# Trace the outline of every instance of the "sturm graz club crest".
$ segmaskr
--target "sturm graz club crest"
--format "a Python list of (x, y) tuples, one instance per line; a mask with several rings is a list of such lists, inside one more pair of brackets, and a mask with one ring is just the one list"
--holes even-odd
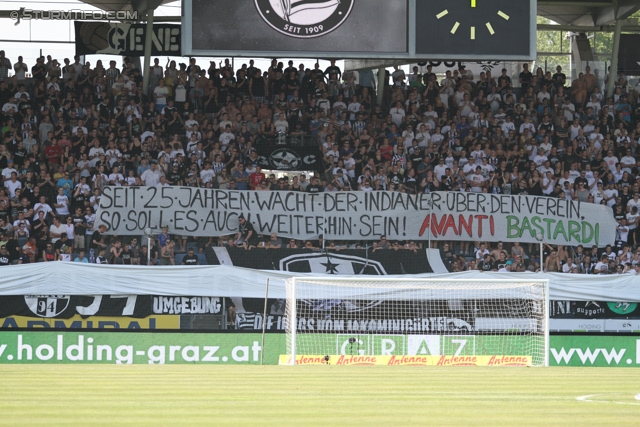
[(35, 295), (33, 296), (24, 296), (25, 303), (33, 313), (40, 317), (49, 318), (56, 317), (63, 313), (69, 305), (71, 297), (68, 295)]
[(286, 171), (316, 169), (318, 160), (318, 157), (314, 154), (309, 154), (308, 150), (304, 151), (301, 153), (291, 148), (283, 148), (274, 149), (271, 153), (263, 153), (259, 158), (259, 162), (262, 168)]
[(282, 148), (276, 150), (272, 152), (268, 159), (270, 166), (275, 169), (280, 170), (296, 170), (300, 167), (303, 160), (299, 154), (292, 150), (287, 148)]
[(295, 38), (310, 38), (324, 35), (334, 30), (344, 23), (351, 11), (355, 0), (255, 0), (256, 7), (264, 20), (277, 31)]

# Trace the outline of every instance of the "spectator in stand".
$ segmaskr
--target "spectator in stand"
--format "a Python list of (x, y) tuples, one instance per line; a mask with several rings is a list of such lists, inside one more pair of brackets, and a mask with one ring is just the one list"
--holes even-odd
[(199, 263), (198, 256), (196, 255), (193, 247), (189, 247), (187, 253), (184, 257), (182, 261), (182, 265), (191, 265), (189, 266), (199, 265)]

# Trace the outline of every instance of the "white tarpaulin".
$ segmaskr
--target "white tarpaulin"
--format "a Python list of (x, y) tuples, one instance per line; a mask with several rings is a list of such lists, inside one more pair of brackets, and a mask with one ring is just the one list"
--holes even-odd
[(238, 215), (243, 214), (259, 235), (275, 233), (284, 238), (317, 239), (320, 234), (329, 239), (352, 240), (374, 240), (385, 234), (390, 239), (512, 241), (536, 243), (536, 235), (543, 235), (544, 241), (551, 244), (598, 246), (614, 243), (616, 230), (611, 208), (601, 205), (544, 197), (503, 195), (455, 192), (436, 192), (427, 194), (411, 195), (395, 192), (331, 192), (323, 193), (238, 191), (179, 187), (123, 187), (111, 186), (105, 188), (101, 199), (95, 227), (103, 224), (108, 227), (108, 234), (127, 235), (141, 235), (148, 226), (156, 233), (163, 226), (168, 226), (171, 233), (186, 236), (223, 236), (238, 232)]
[[(274, 271), (255, 270), (223, 266), (160, 266), (156, 267), (105, 265), (90, 265), (78, 263), (50, 262), (2, 267), (2, 274), (0, 278), (0, 295), (147, 295), (235, 297), (264, 298), (266, 282), (269, 278), (269, 298), (285, 298), (285, 280), (294, 276), (305, 276), (305, 274)], [(550, 300), (640, 302), (640, 276), (630, 275), (589, 275), (553, 273), (544, 274), (530, 273), (465, 272), (444, 274), (428, 274), (404, 276), (385, 276), (390, 280), (397, 278), (411, 279), (426, 278), (440, 278), (444, 280), (466, 280), (470, 282), (490, 279), (502, 281), (506, 279), (525, 280), (550, 279)], [(356, 276), (361, 279), (376, 276)]]

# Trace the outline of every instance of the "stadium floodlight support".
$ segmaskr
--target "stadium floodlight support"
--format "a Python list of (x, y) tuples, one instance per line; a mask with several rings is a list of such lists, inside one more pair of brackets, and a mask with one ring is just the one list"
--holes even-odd
[[(544, 273), (544, 233), (545, 232), (541, 231), (537, 233), (536, 232), (535, 237), (539, 242), (540, 260), (540, 266), (539, 273)], [(545, 335), (545, 348), (547, 349), (545, 352), (545, 366), (549, 366), (549, 350), (550, 346), (548, 328), (549, 330), (549, 316), (546, 316), (546, 320), (547, 324), (545, 328), (547, 331)], [(545, 305), (547, 311), (550, 305), (549, 296), (548, 290), (545, 294)]]
[(292, 277), (286, 281), (286, 295), (285, 326), (287, 337), (287, 349), (281, 363), (296, 364), (297, 356), (311, 356), (316, 359), (353, 355), (359, 356), (430, 356), (436, 358), (466, 356), (486, 360), (523, 356), (531, 366), (549, 366), (549, 281), (532, 274), (530, 279), (469, 279), (425, 278), (385, 278), (360, 276)]
[(429, 268), (433, 271), (431, 267), (430, 253), (431, 245), (431, 230), (433, 217), (432, 214), (432, 195), (433, 194), (429, 193), (429, 203), (428, 218), (429, 218), (427, 230), (428, 243), (427, 254), (427, 260), (429, 264)]
[(147, 238), (147, 249), (148, 247), (147, 256), (147, 266), (150, 266), (151, 258), (151, 241), (153, 236), (152, 235), (152, 230), (150, 227), (146, 227), (144, 231)]
[(539, 243), (540, 266), (539, 270), (539, 274), (544, 272), (544, 261), (543, 254), (544, 248), (543, 250), (544, 240), (544, 236), (542, 232), (540, 232), (535, 234), (536, 241), (537, 239)]
[(269, 280), (267, 277), (266, 284), (265, 293), (264, 306), (262, 324), (261, 350), (260, 355), (260, 365), (263, 365), (264, 356), (265, 348), (265, 337), (267, 318), (268, 297), (269, 289)]

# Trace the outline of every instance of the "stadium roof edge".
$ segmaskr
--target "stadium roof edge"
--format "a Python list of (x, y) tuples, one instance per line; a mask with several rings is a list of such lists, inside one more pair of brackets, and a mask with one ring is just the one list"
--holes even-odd
[[(595, 26), (608, 25), (615, 22), (615, 15), (614, 11), (616, 3), (618, 7), (618, 17), (623, 20), (640, 9), (640, 1), (634, 0), (541, 0), (537, 2), (538, 14), (559, 24), (587, 26)], [(133, 10), (146, 11), (149, 7), (153, 8), (159, 5), (176, 2), (177, 0), (85, 0), (83, 2), (103, 10)]]

